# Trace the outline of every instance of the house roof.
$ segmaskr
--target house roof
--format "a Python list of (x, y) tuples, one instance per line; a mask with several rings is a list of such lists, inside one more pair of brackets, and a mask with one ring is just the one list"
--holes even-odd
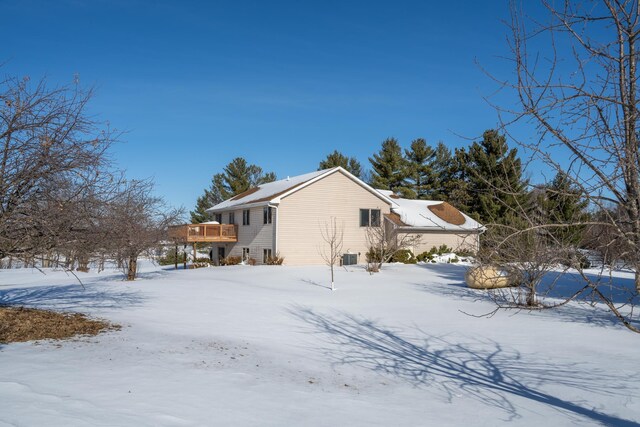
[[(479, 223), (446, 202), (425, 200), (413, 200), (394, 197), (393, 200), (395, 204), (390, 215), (384, 216), (397, 226), (403, 228), (415, 229), (421, 231), (457, 231), (468, 232), (473, 231), (478, 232), (486, 229)], [(386, 190), (376, 190), (388, 197), (392, 197), (394, 192)]]
[(281, 203), (281, 199), (321, 179), (334, 173), (341, 173), (365, 189), (391, 205), (395, 202), (385, 195), (377, 191), (341, 167), (336, 167), (329, 169), (321, 170), (268, 183), (250, 189), (218, 204), (208, 209), (207, 212), (215, 212), (233, 209), (247, 208), (247, 207)]

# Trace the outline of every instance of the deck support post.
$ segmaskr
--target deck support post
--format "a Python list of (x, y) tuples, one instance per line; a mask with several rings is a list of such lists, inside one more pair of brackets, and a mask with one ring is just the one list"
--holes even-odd
[(194, 264), (196, 263), (197, 255), (197, 242), (193, 242), (193, 260)]

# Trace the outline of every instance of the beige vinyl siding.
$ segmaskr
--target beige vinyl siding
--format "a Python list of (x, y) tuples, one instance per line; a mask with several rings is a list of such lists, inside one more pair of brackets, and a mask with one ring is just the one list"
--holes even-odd
[[(263, 249), (273, 249), (274, 227), (276, 220), (276, 210), (274, 209), (272, 213), (272, 224), (263, 224), (263, 206), (250, 208), (250, 224), (245, 226), (243, 223), (243, 209), (233, 211), (235, 214), (235, 222), (238, 227), (238, 243), (215, 244), (216, 247), (225, 247), (226, 256), (242, 256), (242, 248), (247, 247), (250, 249), (250, 257), (255, 259), (258, 265), (262, 263), (263, 255)], [(228, 222), (228, 214), (230, 211), (223, 211), (223, 221)], [(214, 249), (214, 257), (217, 257), (217, 249)]]
[(419, 236), (420, 240), (410, 248), (415, 255), (428, 251), (435, 246), (435, 247), (439, 247), (443, 244), (454, 250), (469, 250), (473, 252), (477, 251), (479, 247), (479, 233), (466, 233), (462, 234), (458, 233), (432, 232), (424, 232), (422, 233), (403, 233), (398, 235), (398, 239), (400, 239), (408, 234), (410, 235), (410, 239), (414, 236)]
[(278, 209), (279, 218), (277, 223), (278, 231), (278, 253), (285, 258), (284, 264), (291, 265), (324, 264), (319, 250), (327, 245), (322, 238), (321, 228), (332, 217), (336, 217), (338, 225), (344, 224), (343, 253), (359, 253), (358, 261), (363, 263), (367, 248), (365, 227), (360, 227), (360, 209), (380, 209), (382, 214), (389, 213), (390, 208), (389, 204), (354, 182), (339, 171), (319, 180), (312, 184), (283, 198)]

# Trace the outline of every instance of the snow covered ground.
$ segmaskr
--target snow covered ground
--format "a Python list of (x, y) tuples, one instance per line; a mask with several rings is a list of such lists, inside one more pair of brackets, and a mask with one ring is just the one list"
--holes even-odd
[(640, 426), (640, 337), (619, 326), (603, 309), (574, 304), (546, 313), (501, 312), (490, 318), (476, 318), (464, 313), (482, 314), (494, 309), (482, 292), (463, 287), (464, 266), (439, 264), (385, 266), (381, 273), (370, 275), (360, 267), (337, 270), (336, 291), (327, 290), (327, 267), (228, 267), (172, 271), (145, 264), (140, 280), (133, 283), (123, 282), (117, 273), (82, 274), (85, 290), (63, 272), (48, 271), (46, 276), (34, 270), (0, 270), (0, 302), (88, 313), (123, 325), (122, 331), (62, 342), (20, 343), (0, 346), (0, 425), (41, 426), (257, 426), (377, 426), (458, 425), (491, 426), (508, 422), (514, 425), (603, 425)]

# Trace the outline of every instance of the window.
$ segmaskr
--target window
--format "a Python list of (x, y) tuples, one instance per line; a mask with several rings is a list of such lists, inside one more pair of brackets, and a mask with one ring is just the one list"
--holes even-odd
[(371, 212), (371, 226), (377, 227), (380, 226), (380, 222), (381, 212), (379, 209), (372, 209)]
[(245, 261), (249, 260), (250, 256), (250, 248), (246, 247), (243, 247), (242, 250), (242, 260)]
[(272, 208), (270, 207), (264, 207), (263, 210), (263, 223), (266, 224), (271, 224), (272, 222)]
[(222, 222), (222, 214), (220, 213), (216, 213), (218, 214), (214, 214), (214, 221), (217, 221), (220, 225)]
[(227, 223), (231, 224), (235, 224), (235, 214), (234, 212), (230, 212), (229, 215), (229, 222)]
[(360, 226), (362, 227), (366, 227), (370, 225), (370, 217), (369, 219), (370, 214), (370, 210), (368, 209), (360, 209)]
[(373, 226), (376, 227), (380, 226), (381, 222), (381, 209), (360, 209), (360, 226), (363, 227)]
[(272, 250), (270, 249), (264, 249), (263, 252), (263, 263), (266, 264), (271, 257), (272, 255)]
[(250, 211), (249, 209), (245, 209), (244, 211), (243, 209), (243, 225), (250, 225)]

